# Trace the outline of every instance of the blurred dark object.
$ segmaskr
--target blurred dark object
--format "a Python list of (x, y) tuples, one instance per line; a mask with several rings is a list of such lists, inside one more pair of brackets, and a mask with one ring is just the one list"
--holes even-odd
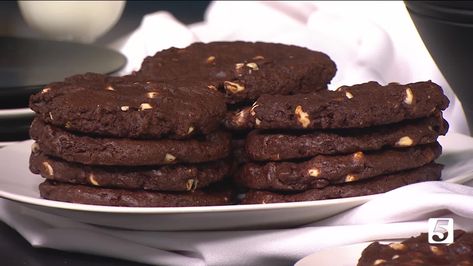
[(93, 72), (101, 73), (105, 74), (112, 73), (122, 68), (126, 62), (126, 58), (121, 54), (113, 50), (95, 45), (89, 45), (77, 43), (13, 37), (0, 37), (0, 109), (27, 107), (29, 95), (38, 91), (42, 86), (55, 81), (60, 81), (67, 77), (78, 73)]
[(405, 4), (414, 23), (426, 47), (442, 73), (460, 100), (462, 104), (469, 125), (470, 133), (473, 129), (473, 76), (472, 72), (473, 66), (473, 2), (469, 1), (405, 1)]

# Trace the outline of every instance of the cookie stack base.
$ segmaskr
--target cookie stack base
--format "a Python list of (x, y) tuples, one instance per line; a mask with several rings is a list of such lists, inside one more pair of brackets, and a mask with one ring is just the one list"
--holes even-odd
[(56, 182), (47, 180), (39, 185), (40, 194), (42, 198), (53, 200), (73, 203), (99, 205), (129, 207), (179, 207), (227, 205), (232, 203), (233, 197), (231, 190), (219, 188), (214, 190), (211, 188), (189, 192), (162, 192), (138, 190), (114, 189), (100, 188)]

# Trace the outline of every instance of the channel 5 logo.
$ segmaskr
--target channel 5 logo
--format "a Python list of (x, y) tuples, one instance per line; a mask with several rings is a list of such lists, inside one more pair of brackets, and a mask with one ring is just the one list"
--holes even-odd
[(428, 221), (428, 242), (431, 244), (450, 244), (454, 242), (453, 219), (451, 218), (430, 218)]

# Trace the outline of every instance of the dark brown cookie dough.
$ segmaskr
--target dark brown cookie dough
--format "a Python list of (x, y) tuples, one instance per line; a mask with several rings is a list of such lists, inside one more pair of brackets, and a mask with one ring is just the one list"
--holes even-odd
[(71, 130), (98, 135), (107, 136), (139, 138), (155, 138), (159, 137), (188, 138), (196, 133), (207, 134), (216, 130), (226, 112), (224, 98), (220, 93), (201, 86), (171, 87), (167, 85), (148, 82), (137, 82), (133, 76), (119, 77), (109, 77), (98, 74), (90, 73), (71, 77), (62, 82), (51, 83), (40, 92), (30, 97), (30, 106), (45, 122)]
[(61, 182), (94, 186), (99, 187), (135, 189), (170, 191), (190, 191), (206, 187), (210, 184), (221, 180), (229, 174), (230, 170), (230, 163), (226, 161), (220, 161), (198, 164), (172, 165), (168, 166), (146, 167), (91, 166), (75, 163), (68, 162), (52, 157), (44, 155), (41, 151), (36, 151), (31, 153), (30, 160), (30, 171), (36, 174), (39, 174), (46, 179)]
[(300, 47), (275, 43), (249, 42), (236, 41), (232, 42), (195, 43), (183, 49), (172, 48), (158, 52), (154, 55), (146, 58), (136, 76), (143, 80), (154, 80), (165, 83), (183, 85), (199, 83), (224, 92), (227, 103), (233, 104), (257, 99), (261, 94), (288, 94), (310, 92), (326, 89), (328, 84), (336, 73), (336, 65), (326, 54)]
[(210, 188), (206, 190), (198, 190), (186, 192), (164, 192), (137, 190), (115, 189), (93, 187), (82, 185), (75, 185), (47, 180), (39, 185), (40, 195), (45, 199), (75, 203), (84, 204), (113, 206), (134, 207), (175, 207), (198, 206), (226, 205), (233, 204), (233, 192), (229, 189), (216, 189)]
[(320, 155), (306, 161), (300, 162), (279, 162), (257, 163), (246, 163), (237, 177), (236, 181), (246, 187), (254, 189), (289, 191), (298, 191), (316, 188), (322, 188), (332, 184), (351, 182), (381, 175), (385, 175), (403, 170), (415, 168), (422, 166), (431, 162), (440, 156), (442, 149), (438, 142), (434, 143), (399, 149), (389, 149), (371, 152), (357, 152), (352, 154), (342, 155)]
[(330, 186), (320, 189), (311, 189), (303, 192), (292, 194), (287, 194), (258, 190), (252, 190), (248, 191), (242, 201), (243, 204), (260, 204), (284, 202), (308, 201), (341, 198), (369, 195), (387, 192), (396, 188), (410, 184), (427, 181), (435, 181), (440, 179), (443, 165), (431, 163), (422, 167), (387, 175), (361, 181)]
[(250, 160), (261, 161), (279, 161), (291, 159), (296, 159), (312, 157), (321, 154), (341, 154), (362, 151), (379, 150), (388, 147), (400, 147), (413, 146), (435, 142), (439, 135), (445, 135), (448, 129), (448, 124), (439, 114), (435, 116), (414, 120), (404, 121), (394, 124), (361, 129), (329, 130), (320, 130), (309, 132), (294, 132), (290, 131), (280, 132), (270, 132), (254, 131), (249, 134), (246, 140), (246, 151)]
[(263, 129), (327, 129), (350, 128), (363, 128), (400, 122), (404, 120), (427, 117), (447, 108), (449, 103), (448, 98), (444, 95), (441, 87), (430, 81), (425, 82), (418, 82), (404, 85), (393, 83), (383, 86), (374, 81), (349, 87), (347, 86), (341, 87), (336, 91), (322, 91), (317, 93), (289, 95), (263, 95), (250, 107), (236, 113), (225, 121), (226, 127), (234, 129), (241, 129), (253, 127)]
[(374, 242), (367, 247), (363, 252), (358, 262), (357, 266), (371, 266), (375, 265), (384, 266), (406, 266), (410, 265), (415, 266), (464, 266), (473, 265), (473, 233), (460, 230), (454, 230), (454, 243), (449, 245), (443, 244), (428, 244), (428, 233), (423, 233), (418, 236), (410, 238), (404, 241), (387, 244), (381, 244), (378, 242)]
[(91, 165), (137, 166), (174, 164), (179, 163), (199, 163), (217, 160), (225, 158), (229, 155), (231, 147), (231, 138), (229, 134), (225, 132), (215, 132), (198, 139), (176, 140), (167, 139), (153, 140), (144, 140), (112, 138), (99, 138), (75, 134), (47, 124), (37, 118), (33, 121), (30, 131), (31, 137), (38, 143), (40, 150), (49, 155), (61, 158), (67, 161)]

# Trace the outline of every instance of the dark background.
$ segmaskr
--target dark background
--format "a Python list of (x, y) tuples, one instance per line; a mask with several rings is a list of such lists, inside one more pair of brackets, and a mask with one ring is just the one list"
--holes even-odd
[[(132, 266), (143, 265), (137, 263), (96, 256), (73, 253), (47, 249), (42, 249), (34, 248), (16, 232), (4, 223), (0, 221), (0, 265), (9, 266), (15, 266), (19, 265), (26, 266), (53, 266), (57, 265), (66, 266), (81, 266), (85, 265), (92, 266), (105, 266), (112, 265), (117, 266), (128, 265)], [(143, 15), (159, 11), (169, 11), (181, 22), (187, 24), (202, 21), (204, 13), (210, 1), (132, 1), (128, 0), (126, 4), (122, 16), (116, 25), (107, 33), (95, 42), (100, 45), (105, 45), (114, 41), (136, 29), (140, 24)], [(22, 17), (16, 1), (0, 1), (0, 36), (15, 36), (36, 38), (40, 38), (39, 34), (35, 32), (27, 26)]]

